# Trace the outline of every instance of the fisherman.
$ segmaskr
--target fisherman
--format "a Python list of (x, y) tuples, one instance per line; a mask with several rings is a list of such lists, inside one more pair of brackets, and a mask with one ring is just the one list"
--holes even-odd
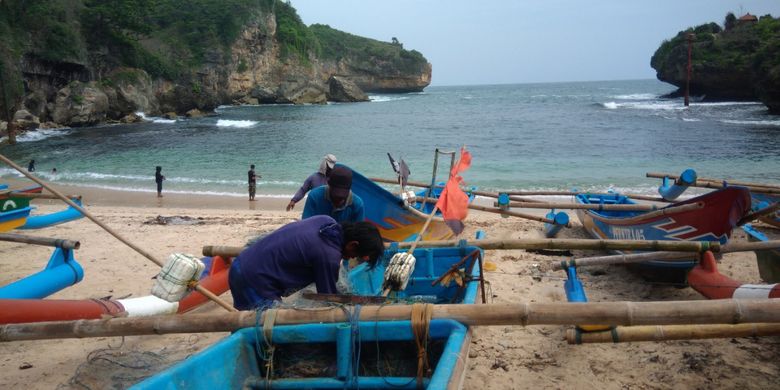
[(351, 191), (352, 177), (352, 171), (348, 168), (344, 166), (336, 166), (331, 172), (328, 178), (327, 185), (318, 187), (312, 190), (307, 198), (302, 215), (302, 220), (317, 215), (326, 215), (330, 216), (339, 222), (344, 221), (359, 222), (365, 219), (363, 202), (362, 199)]
[(255, 200), (256, 188), (256, 184), (257, 178), (262, 178), (262, 176), (256, 174), (255, 169), (255, 165), (251, 163), (248, 173), (248, 182), (249, 198), (250, 202)]
[(330, 172), (333, 168), (337, 160), (336, 156), (332, 154), (326, 154), (323, 158), (320, 164), (319, 170), (308, 177), (294, 195), (286, 207), (286, 211), (291, 211), (294, 207), (305, 195), (309, 191), (313, 189), (327, 184), (327, 178)]
[(245, 249), (233, 260), (229, 274), (229, 284), (235, 308), (240, 310), (263, 309), (270, 307), (283, 296), (294, 292), (314, 283), (318, 293), (338, 293), (337, 285), (342, 259), (357, 258), (358, 262), (367, 262), (372, 269), (385, 249), (382, 240), (376, 227), (367, 222), (352, 223), (348, 222), (337, 223), (333, 218), (326, 216), (316, 216), (311, 218), (287, 224)]
[(162, 167), (160, 166), (156, 166), (155, 177), (155, 179), (157, 187), (157, 195), (158, 197), (162, 197), (162, 184), (165, 179), (165, 176), (161, 174), (161, 171)]
[(31, 159), (28, 165), (28, 172), (34, 172), (35, 170), (35, 160), (33, 159), (32, 161)]

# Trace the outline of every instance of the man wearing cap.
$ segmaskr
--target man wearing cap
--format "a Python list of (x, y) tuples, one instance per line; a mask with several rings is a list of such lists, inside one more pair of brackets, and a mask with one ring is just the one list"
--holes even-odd
[(351, 191), (352, 178), (352, 172), (348, 167), (338, 165), (332, 170), (329, 176), (327, 185), (315, 188), (310, 193), (306, 201), (302, 217), (304, 219), (317, 215), (326, 215), (330, 216), (339, 222), (345, 221), (358, 222), (365, 220), (364, 212), (364, 208), (362, 199)]
[(320, 164), (319, 170), (308, 177), (303, 184), (294, 195), (286, 207), (286, 211), (292, 210), (297, 202), (299, 202), (304, 196), (310, 190), (327, 184), (327, 178), (330, 172), (333, 168), (337, 160), (333, 154), (326, 154), (323, 158)]

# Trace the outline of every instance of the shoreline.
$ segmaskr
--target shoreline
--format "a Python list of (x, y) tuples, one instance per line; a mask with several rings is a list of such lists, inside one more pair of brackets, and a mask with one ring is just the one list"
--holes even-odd
[[(46, 183), (65, 195), (81, 195), (84, 207), (95, 206), (113, 206), (139, 208), (156, 208), (165, 209), (174, 208), (197, 209), (243, 210), (277, 211), (286, 213), (285, 208), (291, 197), (283, 197), (257, 196), (255, 201), (248, 201), (248, 192), (245, 197), (203, 194), (187, 194), (162, 192), (163, 197), (158, 197), (154, 191), (129, 191), (99, 188), (84, 186), (46, 182)], [(21, 188), (36, 184), (26, 179), (12, 179), (6, 181), (10, 188)], [(55, 199), (36, 199), (34, 203), (48, 205), (61, 204), (62, 201)], [(290, 213), (302, 213), (303, 205), (300, 201)], [(44, 189), (45, 194), (49, 192)]]

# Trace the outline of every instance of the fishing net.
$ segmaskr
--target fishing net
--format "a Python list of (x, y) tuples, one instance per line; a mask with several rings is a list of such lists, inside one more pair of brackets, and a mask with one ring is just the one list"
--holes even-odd
[(97, 349), (88, 354), (85, 362), (78, 366), (73, 376), (66, 382), (59, 385), (57, 390), (76, 389), (125, 389), (147, 378), (188, 357), (199, 349), (196, 345), (198, 339), (197, 335), (192, 335), (186, 341), (152, 351), (138, 349), (126, 346), (124, 336), (120, 346)]

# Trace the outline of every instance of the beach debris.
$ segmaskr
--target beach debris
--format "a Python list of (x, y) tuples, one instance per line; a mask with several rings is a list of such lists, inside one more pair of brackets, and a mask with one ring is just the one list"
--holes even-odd
[(187, 216), (173, 216), (167, 217), (159, 215), (158, 216), (147, 221), (143, 223), (146, 225), (154, 224), (157, 225), (200, 225), (205, 223), (201, 217), (195, 218)]
[(31, 363), (27, 362), (23, 362), (19, 367), (20, 370), (23, 370), (28, 369), (33, 367), (33, 365)]

